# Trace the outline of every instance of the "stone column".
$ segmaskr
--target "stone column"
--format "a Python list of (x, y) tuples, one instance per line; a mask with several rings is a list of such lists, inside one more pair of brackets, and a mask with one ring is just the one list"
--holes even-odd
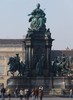
[(30, 56), (31, 58), (30, 54), (31, 56), (30, 51), (30, 47), (29, 45), (28, 51), (28, 55), (29, 67), (30, 70), (30, 62), (31, 64), (30, 59), (31, 59)]
[(48, 76), (49, 72), (49, 49), (47, 44), (46, 43), (45, 51), (46, 59), (45, 57), (46, 61), (46, 73), (48, 77), (49, 75)]
[(31, 65), (33, 68), (33, 48), (31, 48)]
[(33, 56), (33, 48), (31, 46), (31, 38), (26, 38), (24, 42), (25, 50), (25, 62), (27, 67), (27, 71), (28, 69), (30, 73), (31, 72), (31, 68), (33, 61), (32, 63), (33, 58), (32, 60)]
[(46, 41), (46, 45), (45, 43), (46, 49), (46, 64), (48, 72), (48, 76), (51, 76), (51, 70), (52, 72), (51, 65), (51, 52), (52, 42), (54, 39), (46, 37), (45, 39)]

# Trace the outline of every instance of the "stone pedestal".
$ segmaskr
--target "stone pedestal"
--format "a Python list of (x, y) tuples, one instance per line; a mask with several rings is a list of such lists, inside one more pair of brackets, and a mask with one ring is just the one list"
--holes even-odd
[[(16, 89), (14, 88), (19, 88), (17, 89), (24, 88), (22, 89), (28, 88), (32, 89), (34, 87), (38, 87), (38, 89), (41, 85), (43, 87), (44, 91), (44, 95), (53, 95), (57, 95), (58, 92), (58, 95), (61, 95), (61, 93), (64, 89), (65, 91), (65, 92), (70, 90), (71, 87), (72, 89), (72, 81), (71, 83), (72, 78), (70, 77), (53, 77), (53, 89), (52, 86), (52, 78), (50, 77), (45, 78), (47, 77), (30, 77), (32, 78), (28, 77), (26, 78), (24, 77), (12, 77), (8, 79), (7, 82), (7, 88), (9, 88), (13, 91)], [(54, 94), (53, 93), (54, 91)]]
[[(48, 76), (46, 77), (51, 76), (51, 72), (50, 74), (51, 70), (51, 51), (52, 41), (55, 40), (50, 37), (52, 36), (49, 36), (50, 32), (47, 34), (46, 35), (46, 31), (41, 30), (43, 31), (35, 31), (29, 30), (27, 35), (24, 41), (25, 53), (25, 61), (26, 65), (28, 68), (29, 72), (32, 77), (43, 76)], [(46, 75), (45, 73), (46, 71)]]

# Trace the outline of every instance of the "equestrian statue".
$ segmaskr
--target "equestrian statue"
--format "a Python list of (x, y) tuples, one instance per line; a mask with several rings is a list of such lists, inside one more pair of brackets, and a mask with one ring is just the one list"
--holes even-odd
[(9, 60), (8, 64), (9, 66), (9, 70), (7, 71), (7, 75), (9, 71), (14, 77), (14, 74), (17, 70), (19, 72), (18, 75), (23, 76), (24, 76), (25, 68), (25, 62), (24, 64), (22, 60), (20, 63), (20, 59), (19, 54), (15, 54), (17, 55), (14, 57), (10, 57)]

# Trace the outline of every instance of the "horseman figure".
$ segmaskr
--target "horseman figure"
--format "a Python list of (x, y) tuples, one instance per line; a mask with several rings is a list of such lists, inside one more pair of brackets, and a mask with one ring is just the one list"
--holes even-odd
[(19, 54), (16, 54), (15, 59), (17, 64), (19, 64), (20, 63), (20, 59)]
[(56, 57), (56, 58), (53, 63), (52, 66), (52, 70), (53, 68), (52, 72), (53, 72), (55, 76), (62, 76), (67, 73), (68, 74), (70, 74), (70, 66), (68, 56), (67, 58), (64, 54), (60, 59), (60, 57)]
[(7, 73), (10, 72), (12, 74), (13, 74), (14, 77), (14, 72), (18, 71), (20, 76), (23, 75), (24, 75), (25, 67), (25, 66), (24, 62), (22, 66), (22, 60), (20, 63), (20, 59), (19, 54), (15, 54), (17, 55), (14, 57), (10, 57), (9, 59), (8, 66), (9, 64), (9, 69)]

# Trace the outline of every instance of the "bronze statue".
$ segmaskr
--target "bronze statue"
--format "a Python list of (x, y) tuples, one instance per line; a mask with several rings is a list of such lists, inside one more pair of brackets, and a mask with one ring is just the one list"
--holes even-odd
[(43, 74), (44, 67), (43, 69), (44, 65), (43, 67), (44, 60), (44, 56), (43, 54), (37, 63), (36, 66), (36, 72), (37, 76), (42, 76)]
[(37, 7), (37, 8), (32, 11), (30, 15), (29, 13), (28, 16), (32, 15), (31, 16), (29, 19), (29, 22), (31, 22), (31, 29), (34, 30), (39, 30), (43, 27), (45, 27), (46, 20), (44, 11), (41, 9), (40, 8), (40, 4), (38, 2)]
[(19, 54), (16, 54), (15, 59), (17, 63), (20, 63), (20, 59)]
[(57, 56), (53, 63), (52, 67), (52, 71), (54, 75), (55, 76), (63, 76), (64, 74), (68, 75), (70, 72), (70, 66), (68, 57), (67, 57), (64, 55), (58, 58)]
[(8, 66), (9, 64), (9, 69), (7, 73), (10, 72), (12, 74), (13, 74), (14, 77), (14, 73), (17, 71), (18, 71), (20, 76), (23, 76), (25, 71), (25, 64), (21, 61), (20, 63), (20, 59), (19, 54), (18, 55), (17, 53), (15, 57), (10, 57), (9, 59)]

